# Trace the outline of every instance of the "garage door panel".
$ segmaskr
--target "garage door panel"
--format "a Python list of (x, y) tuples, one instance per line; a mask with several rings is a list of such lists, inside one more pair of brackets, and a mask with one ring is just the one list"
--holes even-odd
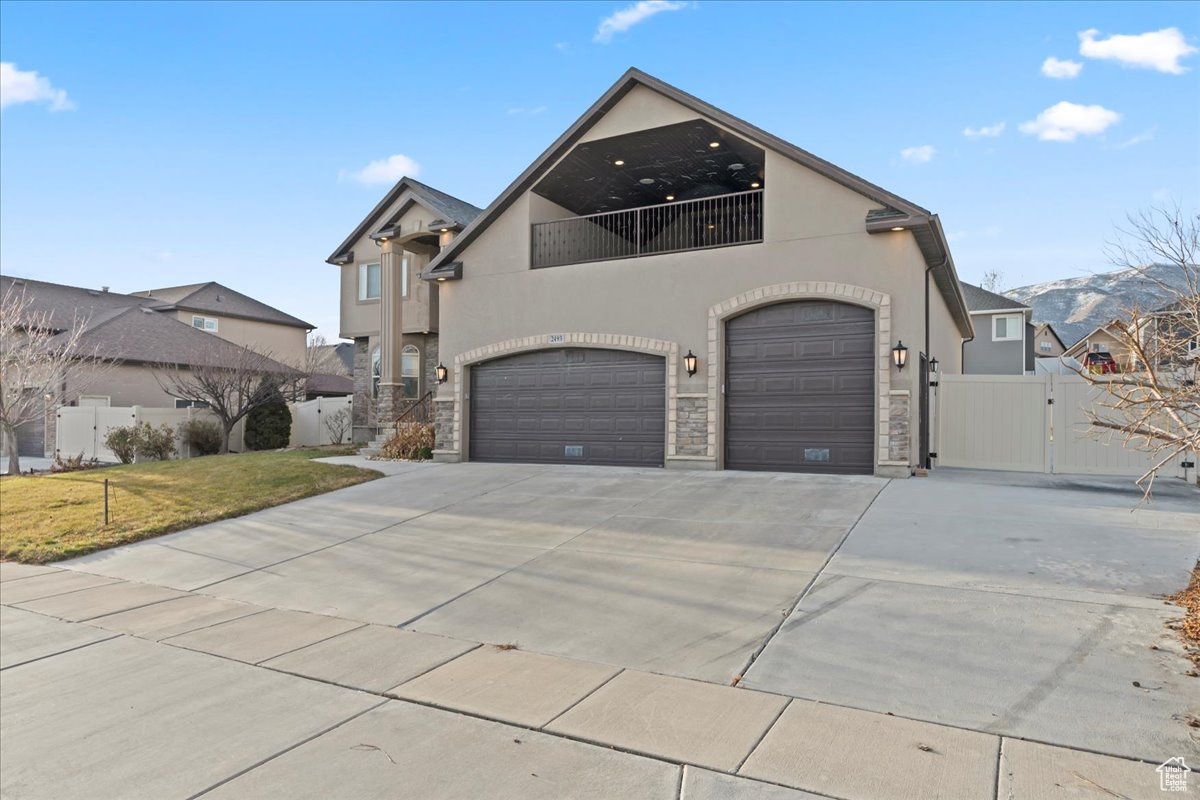
[[(474, 366), (472, 370), (470, 457), (474, 460), (662, 466), (665, 449), (665, 359), (647, 354), (597, 349), (571, 348), (528, 352)], [(533, 424), (505, 422), (503, 415), (526, 416)], [(536, 411), (527, 413), (525, 404), (531, 404)]]
[(729, 321), (726, 328), (726, 467), (737, 469), (862, 473), (872, 472), (874, 459), (874, 311), (861, 307), (826, 301), (795, 301), (757, 309)]

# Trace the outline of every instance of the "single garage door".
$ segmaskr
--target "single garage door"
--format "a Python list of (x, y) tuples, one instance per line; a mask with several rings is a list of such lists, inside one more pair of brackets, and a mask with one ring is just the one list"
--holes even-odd
[(40, 416), (38, 418), (28, 421), (16, 428), (16, 434), (19, 456), (39, 457), (45, 457), (45, 418)]
[(665, 359), (635, 352), (582, 348), (566, 348), (529, 352), (479, 364), (471, 368), (469, 458), (476, 461), (591, 464), (639, 466), (663, 466), (665, 445)]
[(870, 474), (873, 470), (874, 384), (874, 311), (863, 307), (827, 301), (797, 301), (762, 307), (728, 321), (726, 329), (726, 430), (725, 467), (731, 469)]

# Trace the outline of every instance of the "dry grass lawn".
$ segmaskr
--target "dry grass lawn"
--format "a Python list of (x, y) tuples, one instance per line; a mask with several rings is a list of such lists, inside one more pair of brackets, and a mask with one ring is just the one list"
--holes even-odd
[[(378, 478), (380, 473), (348, 466), (314, 463), (311, 458), (340, 454), (330, 449), (251, 453), (139, 464), (45, 476), (0, 477), (0, 558), (38, 564), (59, 560), (251, 512)], [(103, 525), (104, 479), (110, 482), (110, 524)]]

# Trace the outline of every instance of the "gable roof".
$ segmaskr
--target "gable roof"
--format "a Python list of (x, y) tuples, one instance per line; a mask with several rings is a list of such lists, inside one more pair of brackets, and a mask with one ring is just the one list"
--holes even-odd
[(423, 274), (426, 279), (445, 277), (453, 270), (457, 278), (463, 250), (514, 202), (527, 191), (560, 159), (569, 152), (588, 130), (637, 86), (648, 88), (768, 149), (781, 154), (825, 177), (873, 200), (885, 207), (868, 213), (868, 231), (887, 230), (892, 226), (902, 225), (912, 232), (943, 296), (965, 337), (973, 337), (973, 329), (946, 240), (937, 215), (671, 85), (635, 68), (631, 68), (522, 173), (463, 231), (432, 260)]
[(302, 320), (216, 282), (209, 282), (135, 292), (134, 296), (153, 300), (153, 309), (161, 311), (184, 310), (206, 312), (225, 316), (272, 323), (312, 330), (315, 326)]
[(1009, 309), (1018, 310), (1026, 310), (1030, 307), (1012, 299), (975, 285), (960, 281), (964, 297), (971, 313)]
[(444, 222), (456, 227), (466, 227), (480, 215), (483, 210), (465, 201), (406, 176), (401, 178), (327, 259), (327, 263), (338, 265), (338, 260), (343, 257), (360, 238), (369, 232), (384, 213), (405, 191), (409, 191), (419, 203), (438, 216)]
[(1047, 331), (1058, 343), (1065, 351), (1066, 346), (1061, 338), (1050, 323), (1041, 323), (1035, 327), (1035, 337)]
[[(1071, 346), (1067, 348), (1067, 354), (1076, 349), (1082, 344), (1086, 343), (1088, 339), (1098, 333), (1103, 333), (1115, 338), (1119, 338), (1121, 332), (1120, 330), (1125, 324), (1121, 319), (1113, 319), (1098, 326), (1074, 342)], [(1111, 329), (1115, 327), (1119, 329), (1115, 332)]]

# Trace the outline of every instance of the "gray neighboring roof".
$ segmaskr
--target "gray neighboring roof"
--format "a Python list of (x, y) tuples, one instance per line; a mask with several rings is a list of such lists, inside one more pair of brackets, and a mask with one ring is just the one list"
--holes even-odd
[(328, 353), (339, 361), (345, 369), (347, 374), (353, 374), (354, 345), (349, 342), (338, 342), (338, 343), (322, 345), (317, 348), (322, 354)]
[(484, 211), (465, 201), (405, 176), (401, 178), (327, 259), (327, 263), (335, 264), (354, 244), (371, 229), (382, 215), (404, 191), (409, 190), (421, 204), (440, 217), (441, 221), (453, 226), (466, 227)]
[(138, 297), (151, 299), (155, 302), (154, 309), (162, 311), (179, 310), (207, 312), (224, 316), (266, 322), (311, 330), (316, 327), (302, 320), (216, 282), (210, 282), (149, 290), (132, 293)]
[(1012, 299), (969, 283), (960, 281), (964, 297), (968, 307), (971, 312), (1000, 310), (1004, 309), (1023, 310), (1028, 310), (1030, 307)]
[(30, 311), (35, 314), (47, 314), (49, 323), (56, 330), (67, 330), (82, 322), (93, 325), (117, 311), (149, 305), (146, 299), (124, 294), (64, 285), (24, 278), (0, 276), (0, 294), (6, 293), (14, 283), (19, 291), (23, 289), (30, 301)]
[(754, 141), (765, 148), (773, 150), (842, 185), (877, 202), (886, 208), (870, 212), (866, 221), (868, 231), (888, 230), (890, 226), (900, 225), (911, 231), (943, 297), (965, 337), (974, 337), (973, 328), (942, 227), (937, 215), (706, 102), (635, 68), (631, 68), (520, 175), (461, 233), (432, 260), (422, 276), (431, 279), (448, 277), (440, 266), (461, 260), (461, 252), (517, 199), (532, 187), (552, 165), (569, 152), (586, 132), (636, 86), (642, 85)]
[[(159, 313), (148, 307), (133, 306), (125, 309), (106, 312), (101, 317), (90, 321), (78, 344), (79, 354), (108, 360), (149, 364), (189, 366), (215, 366), (232, 362), (243, 348), (213, 334), (203, 332), (173, 317)], [(291, 369), (271, 359), (270, 363), (281, 372)], [(51, 343), (65, 339), (69, 334), (65, 332), (51, 338)]]
[(347, 376), (322, 373), (314, 373), (307, 378), (305, 388), (308, 395), (335, 396), (352, 395), (354, 391), (354, 380)]

